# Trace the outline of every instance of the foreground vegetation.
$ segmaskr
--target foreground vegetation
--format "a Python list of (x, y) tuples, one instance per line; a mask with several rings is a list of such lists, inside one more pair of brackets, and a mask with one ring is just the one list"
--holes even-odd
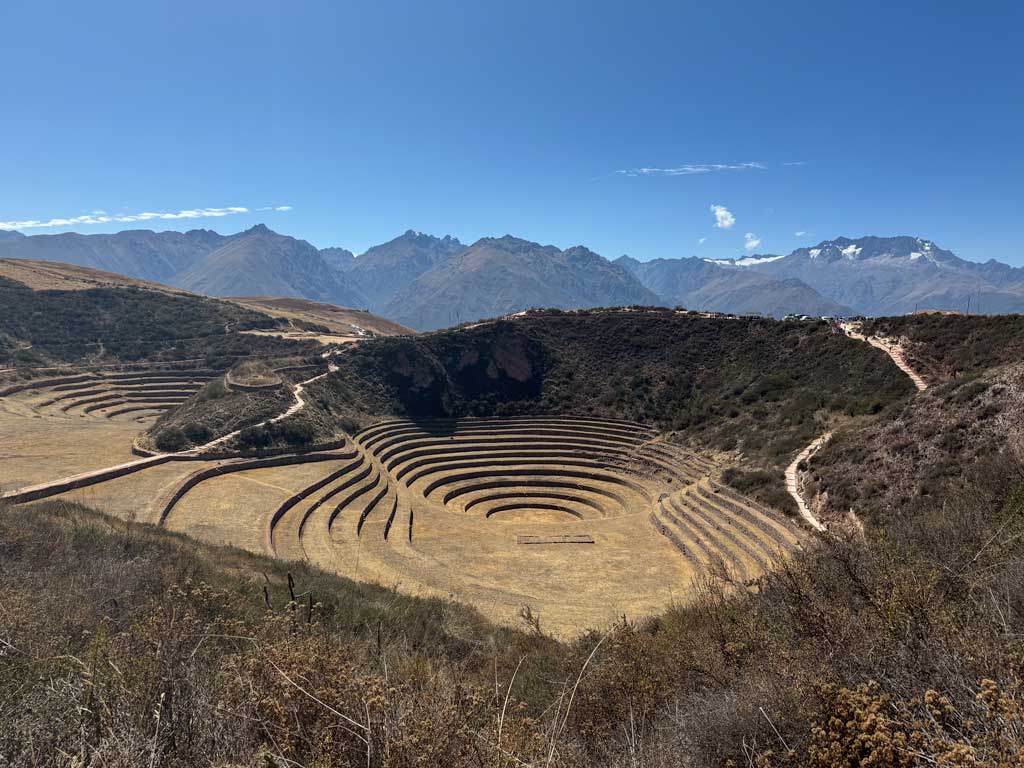
[(145, 526), (115, 522), (73, 505), (50, 503), (0, 512), (0, 763), (7, 765), (493, 766), (866, 765), (1010, 766), (1024, 760), (1024, 463), (1002, 454), (980, 463), (962, 490), (918, 503), (862, 540), (830, 540), (791, 561), (750, 591), (738, 591), (721, 578), (705, 583), (695, 601), (643, 622), (623, 621), (560, 644), (544, 636), (544, 618), (524, 608), (523, 630), (494, 628), (468, 609), (444, 601), (416, 599), (243, 553), (204, 546)]

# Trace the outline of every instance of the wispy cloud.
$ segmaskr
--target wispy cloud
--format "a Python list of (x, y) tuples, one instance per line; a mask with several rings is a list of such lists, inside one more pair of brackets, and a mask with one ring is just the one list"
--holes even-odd
[(698, 239), (698, 244), (702, 244), (706, 241), (706, 237), (702, 237)]
[(617, 170), (618, 174), (633, 177), (656, 176), (683, 176), (703, 174), (724, 171), (737, 171), (757, 169), (764, 170), (767, 166), (759, 162), (746, 162), (733, 164), (711, 163), (694, 163), (665, 168), (647, 167)]
[(758, 247), (761, 243), (761, 239), (753, 233), (748, 232), (745, 235), (744, 247), (748, 250), (752, 250)]
[(802, 166), (806, 164), (805, 161), (792, 161), (788, 162), (784, 162), (780, 165), (792, 167), (798, 166)]
[[(0, 221), (0, 230), (16, 230), (94, 225), (113, 223), (130, 223), (157, 220), (181, 220), (224, 217), (232, 215), (250, 213), (250, 208), (238, 206), (187, 209), (175, 212), (148, 212), (121, 214), (110, 214), (102, 210), (96, 210), (88, 214), (73, 217), (15, 221)], [(281, 212), (293, 210), (291, 206), (276, 206), (256, 210), (271, 210)]]
[(714, 214), (716, 221), (714, 227), (722, 229), (730, 229), (735, 223), (735, 218), (731, 212), (724, 206), (715, 204), (710, 205), (710, 211)]
[(808, 233), (805, 231), (796, 231), (795, 233), (794, 231), (794, 236), (799, 237), (803, 237)]

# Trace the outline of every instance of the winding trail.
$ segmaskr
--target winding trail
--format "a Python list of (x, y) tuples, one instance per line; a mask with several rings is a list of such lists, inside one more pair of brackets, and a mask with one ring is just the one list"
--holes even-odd
[[(787, 491), (796, 502), (801, 515), (815, 530), (825, 531), (826, 527), (816, 518), (801, 494), (798, 473), (799, 464), (809, 458), (828, 442), (832, 435), (831, 431), (820, 436), (803, 450), (787, 468), (785, 474)], [(918, 391), (924, 391), (929, 385), (907, 362), (902, 347), (898, 342), (878, 337), (869, 337), (860, 332), (860, 324), (844, 323), (840, 326), (846, 335), (853, 339), (865, 342), (883, 351), (891, 358), (895, 365), (909, 377)], [(859, 523), (854, 514), (854, 519)]]
[(907, 363), (902, 347), (899, 343), (880, 337), (868, 337), (859, 332), (859, 327), (851, 323), (844, 323), (842, 327), (845, 333), (851, 338), (865, 342), (885, 352), (902, 371), (911, 379), (918, 391), (924, 391), (928, 386), (927, 382)]
[(798, 476), (798, 467), (801, 462), (807, 459), (825, 445), (832, 436), (832, 432), (826, 432), (811, 443), (798, 455), (785, 471), (786, 485), (787, 490), (797, 504), (800, 514), (811, 527), (818, 531), (824, 532), (828, 529), (816, 518), (800, 492)]
[(301, 411), (307, 404), (302, 395), (306, 386), (338, 370), (338, 366), (332, 362), (328, 362), (328, 370), (309, 379), (303, 381), (295, 385), (292, 391), (295, 402), (281, 414), (246, 427), (234, 431), (188, 451), (187, 453), (200, 453), (229, 441), (240, 434), (244, 429), (257, 428), (270, 424), (279, 422)]

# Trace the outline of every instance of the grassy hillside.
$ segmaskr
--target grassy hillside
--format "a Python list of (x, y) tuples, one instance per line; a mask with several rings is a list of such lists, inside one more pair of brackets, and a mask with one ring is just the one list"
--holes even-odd
[(73, 290), (33, 290), (21, 283), (0, 276), (0, 363), (28, 366), (59, 363), (200, 359), (209, 367), (224, 367), (237, 356), (256, 353), (293, 354), (316, 345), (309, 343), (239, 333), (245, 329), (276, 328), (280, 322), (267, 315), (229, 303), (188, 294), (123, 285)]
[(633, 311), (550, 312), (413, 338), (383, 339), (359, 345), (338, 358), (339, 370), (310, 389), (322, 413), (358, 426), (392, 414), (414, 418), (497, 414), (574, 413), (633, 419), (715, 450), (738, 452), (772, 467), (813, 438), (830, 420), (877, 411), (911, 391), (910, 383), (881, 352), (836, 333), (825, 323), (784, 323), (760, 319), (710, 319), (665, 311)]
[(864, 325), (865, 333), (883, 336), (907, 339), (908, 362), (930, 382), (940, 382), (960, 375), (972, 373), (1024, 359), (1024, 315), (971, 316), (924, 313), (923, 314), (869, 319)]
[(0, 636), (0, 761), (8, 765), (470, 766), (651, 766), (1015, 765), (1024, 753), (1024, 655), (1024, 465), (991, 459), (979, 465), (962, 492), (946, 493), (887, 525), (879, 541), (832, 540), (797, 557), (753, 590), (738, 592), (721, 582), (709, 582), (695, 603), (640, 623), (624, 620), (563, 645), (543, 636), (544, 619), (525, 615), (523, 632), (495, 628), (458, 604), (405, 597), (379, 587), (357, 584), (306, 568), (203, 545), (144, 526), (118, 522), (57, 502), (0, 513), (0, 604), (3, 618)]
[(245, 297), (229, 299), (230, 301), (256, 311), (264, 312), (277, 317), (284, 317), (303, 327), (321, 326), (326, 332), (352, 336), (354, 326), (362, 329), (369, 334), (382, 336), (403, 335), (416, 333), (411, 329), (366, 311), (317, 302), (307, 299), (287, 297)]

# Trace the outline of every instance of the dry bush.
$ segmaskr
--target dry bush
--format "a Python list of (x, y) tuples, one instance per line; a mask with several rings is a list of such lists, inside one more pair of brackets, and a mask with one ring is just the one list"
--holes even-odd
[(563, 645), (539, 633), (493, 628), (468, 609), (441, 601), (420, 600), (230, 550), (202, 546), (140, 526), (114, 523), (74, 507), (52, 503), (0, 514), (0, 765), (531, 766), (662, 768), (671, 766), (900, 765), (1019, 765), (1024, 738), (1021, 710), (1024, 619), (1024, 464), (1006, 456), (985, 463), (937, 504), (919, 504), (863, 540), (831, 538), (785, 562), (748, 590), (722, 576), (707, 578), (694, 601), (638, 623), (626, 620)]

